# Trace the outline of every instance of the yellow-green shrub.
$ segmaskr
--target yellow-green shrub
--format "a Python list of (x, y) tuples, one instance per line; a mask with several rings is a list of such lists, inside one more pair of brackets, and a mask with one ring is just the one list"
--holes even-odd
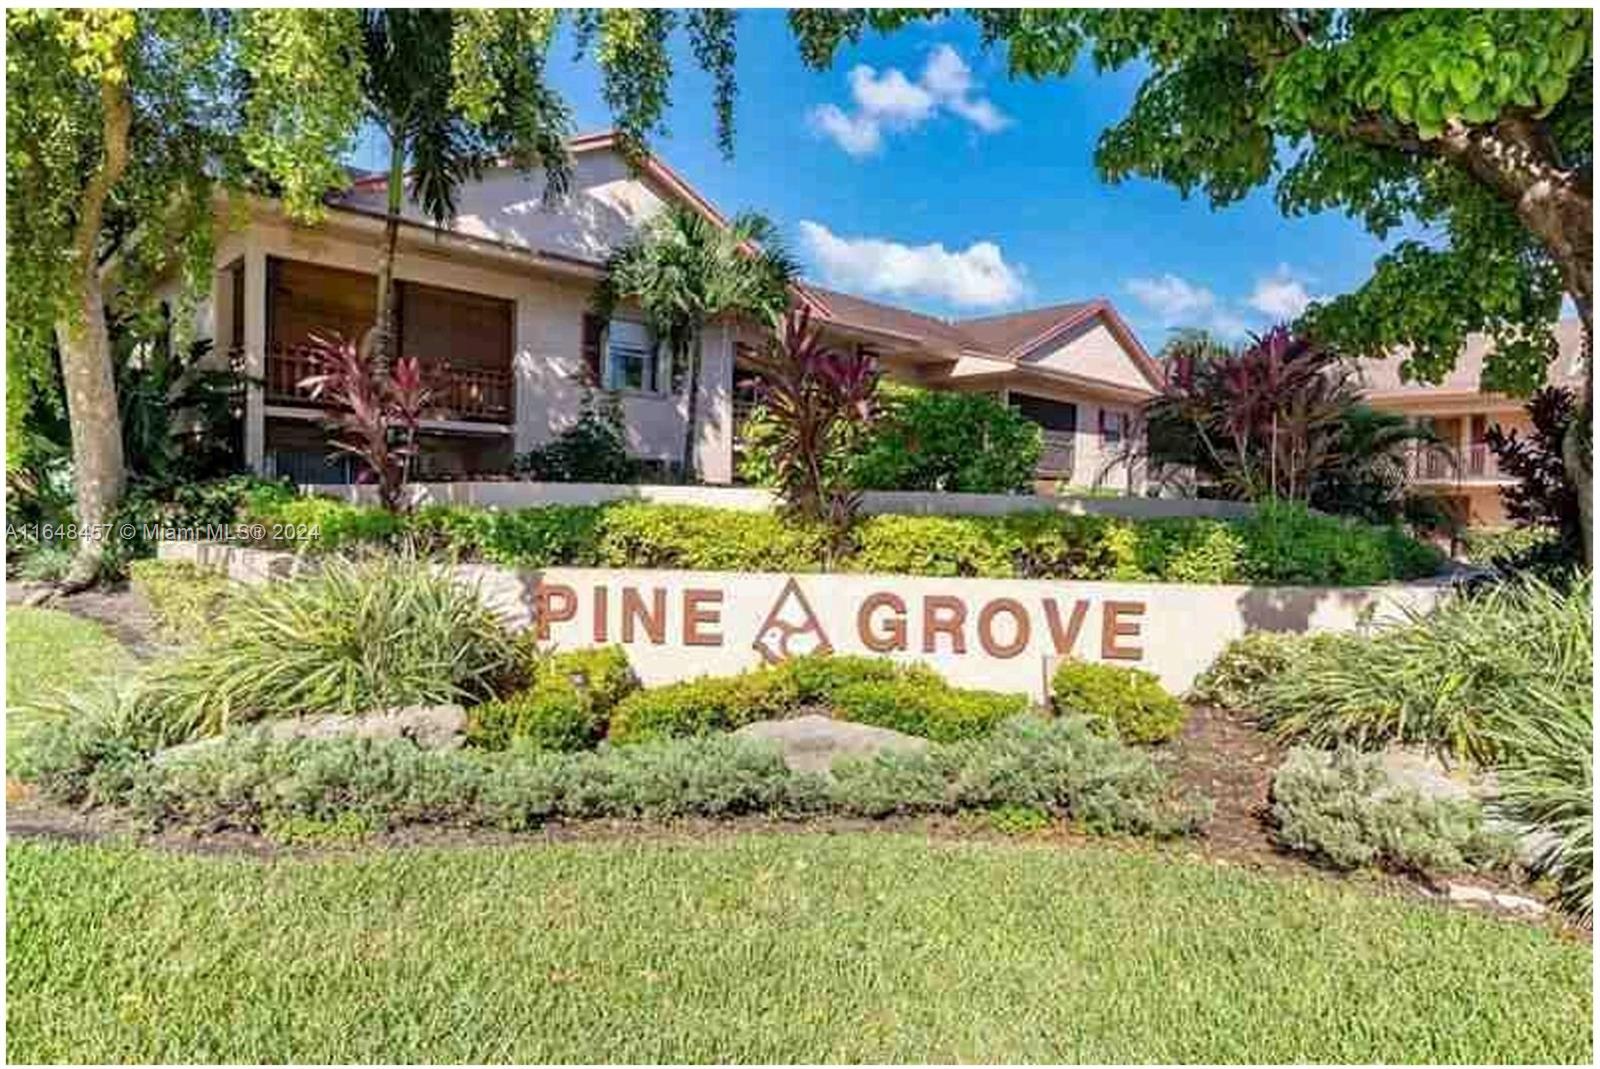
[(639, 685), (621, 647), (614, 646), (570, 651), (543, 657), (535, 666), (529, 687), (503, 698), (474, 707), (469, 718), (469, 738), (475, 745), (496, 749), (512, 746), (546, 750), (578, 750), (591, 748), (605, 735), (613, 708)]
[(1097, 718), (1112, 728), (1123, 741), (1134, 743), (1162, 742), (1172, 738), (1182, 729), (1188, 714), (1186, 707), (1163, 689), (1155, 675), (1145, 671), (1104, 664), (1067, 660), (1060, 665), (1052, 680), (1052, 699), (1058, 715), (1082, 714)]

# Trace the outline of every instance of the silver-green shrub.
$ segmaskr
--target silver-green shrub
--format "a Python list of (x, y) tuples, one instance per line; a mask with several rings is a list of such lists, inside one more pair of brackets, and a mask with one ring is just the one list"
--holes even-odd
[(1425, 798), (1416, 789), (1392, 784), (1377, 757), (1346, 748), (1331, 752), (1300, 748), (1291, 751), (1273, 780), (1271, 813), (1273, 841), (1284, 848), (1308, 854), (1340, 870), (1369, 866), (1420, 873), (1443, 873), (1491, 868), (1508, 863), (1513, 852), (1508, 836), (1485, 828), (1481, 806), (1475, 801)]

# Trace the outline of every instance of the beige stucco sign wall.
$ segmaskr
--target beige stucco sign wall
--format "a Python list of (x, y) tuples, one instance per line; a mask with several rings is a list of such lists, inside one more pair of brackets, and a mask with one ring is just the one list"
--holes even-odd
[[(843, 574), (803, 575), (558, 568), (528, 573), (477, 564), (457, 567), (464, 581), (476, 583), (489, 603), (518, 626), (532, 626), (558, 649), (619, 643), (646, 684), (737, 672), (792, 655), (825, 650), (929, 663), (954, 683), (1044, 696), (1049, 671), (1066, 655), (1156, 672), (1167, 689), (1180, 694), (1230, 640), (1250, 630), (1352, 630), (1370, 617), (1396, 616), (1405, 606), (1425, 610), (1447, 589), (1437, 584), (1390, 585), (1367, 588), (1282, 588), (1058, 581), (951, 579)], [(294, 558), (206, 543), (164, 544), (161, 555), (218, 563), (238, 578), (253, 579), (286, 572)]]

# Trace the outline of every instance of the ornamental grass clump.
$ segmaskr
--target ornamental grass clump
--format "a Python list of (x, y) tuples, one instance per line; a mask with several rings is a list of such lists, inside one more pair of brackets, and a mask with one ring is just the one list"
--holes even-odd
[(1592, 924), (1593, 892), (1593, 717), (1592, 694), (1565, 693), (1551, 686), (1535, 685), (1531, 692), (1533, 702), (1523, 709), (1503, 712), (1493, 733), (1501, 758), (1495, 770), (1496, 791), (1488, 806), (1491, 814), (1518, 826), (1538, 829), (1540, 845), (1526, 863), (1531, 875), (1554, 881), (1556, 905), (1587, 926)]
[(1542, 706), (1536, 694), (1545, 689), (1570, 702), (1586, 701), (1592, 686), (1591, 579), (1580, 579), (1564, 591), (1529, 577), (1477, 591), (1452, 595), (1430, 613), (1408, 612), (1401, 622), (1379, 628), (1370, 635), (1337, 635), (1297, 644), (1285, 667), (1258, 688), (1256, 709), (1264, 725), (1282, 737), (1328, 747), (1346, 743), (1368, 749), (1396, 742), (1428, 745), (1453, 756), (1492, 765), (1500, 754), (1497, 726), (1532, 714)]
[(236, 593), (205, 639), (183, 654), (153, 666), (142, 682), (140, 701), (195, 734), (214, 734), (231, 724), (267, 717), (313, 713), (358, 713), (384, 708), (445, 703), (471, 704), (491, 697), (514, 680), (519, 670), (518, 646), (501, 620), (484, 604), (475, 588), (463, 584), (446, 570), (404, 553), (353, 560), (328, 558), (316, 576), (261, 584)]

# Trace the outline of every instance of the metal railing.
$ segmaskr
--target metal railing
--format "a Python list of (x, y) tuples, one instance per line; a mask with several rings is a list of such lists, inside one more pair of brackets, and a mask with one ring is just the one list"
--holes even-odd
[(1412, 453), (1407, 467), (1411, 478), (1422, 481), (1449, 482), (1494, 481), (1502, 478), (1496, 457), (1485, 443), (1475, 443), (1463, 450), (1420, 450)]
[[(510, 370), (454, 367), (448, 363), (425, 365), (425, 372), (434, 392), (435, 418), (471, 422), (510, 423), (513, 413), (513, 382)], [(331, 407), (326, 400), (312, 398), (310, 389), (302, 384), (318, 372), (310, 349), (298, 346), (277, 346), (268, 351), (265, 390), (267, 403), (298, 406)]]
[(1075, 433), (1067, 431), (1049, 430), (1042, 430), (1041, 434), (1043, 446), (1036, 469), (1039, 474), (1053, 476), (1062, 475), (1070, 477), (1074, 471), (1075, 453)]

